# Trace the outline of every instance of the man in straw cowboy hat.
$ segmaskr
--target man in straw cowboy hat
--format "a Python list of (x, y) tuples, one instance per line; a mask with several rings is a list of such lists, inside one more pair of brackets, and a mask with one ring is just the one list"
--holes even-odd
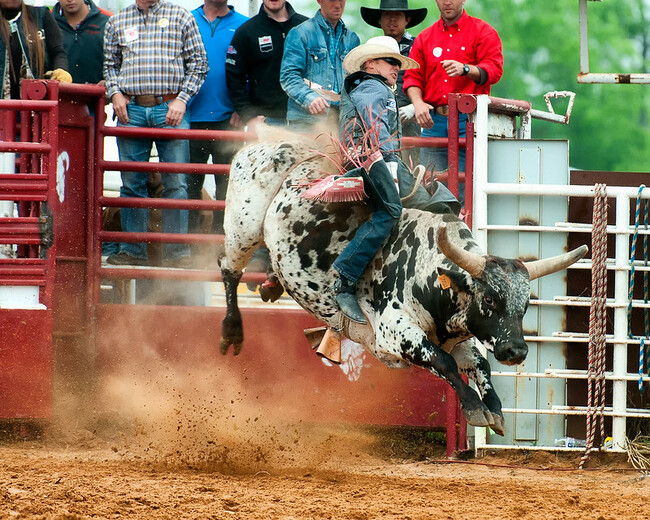
[[(363, 177), (366, 194), (373, 212), (369, 220), (358, 229), (354, 237), (333, 263), (333, 267), (340, 275), (334, 286), (336, 301), (342, 313), (351, 320), (363, 324), (366, 320), (356, 298), (356, 285), (364, 270), (389, 236), (401, 215), (402, 207), (400, 192), (410, 194), (415, 184), (414, 176), (398, 158), (400, 130), (400, 125), (394, 91), (399, 71), (419, 67), (415, 61), (401, 55), (396, 39), (386, 36), (379, 36), (352, 50), (343, 61), (343, 67), (348, 73), (341, 91), (341, 138), (345, 147), (350, 150), (377, 150), (359, 158), (364, 164), (357, 172)], [(460, 208), (455, 198), (440, 184), (433, 198), (421, 185), (409, 199), (408, 206), (441, 213), (453, 211), (457, 214)]]
[[(416, 37), (406, 30), (420, 24), (425, 18), (427, 14), (427, 8), (409, 9), (408, 0), (381, 0), (379, 8), (361, 7), (360, 12), (364, 21), (371, 26), (381, 28), (384, 35), (392, 37), (398, 42), (400, 55), (408, 57)], [(400, 70), (397, 81), (396, 94), (402, 125), (402, 136), (417, 137), (420, 133), (420, 127), (414, 119), (414, 107), (403, 89), (404, 70)], [(403, 157), (407, 156), (414, 165), (419, 163), (419, 149), (415, 148), (401, 153)], [(409, 162), (405, 157), (405, 162)]]

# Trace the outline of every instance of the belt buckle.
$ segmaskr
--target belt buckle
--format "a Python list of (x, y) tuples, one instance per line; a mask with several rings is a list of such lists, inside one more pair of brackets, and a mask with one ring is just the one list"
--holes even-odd
[(440, 106), (436, 107), (436, 110), (438, 114), (444, 117), (447, 117), (449, 112), (449, 108), (448, 105), (438, 105)]

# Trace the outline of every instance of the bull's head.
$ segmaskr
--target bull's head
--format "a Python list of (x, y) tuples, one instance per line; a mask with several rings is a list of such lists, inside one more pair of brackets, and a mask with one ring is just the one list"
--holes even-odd
[(584, 256), (588, 250), (586, 244), (568, 253), (547, 259), (527, 262), (491, 256), (482, 256), (465, 250), (448, 239), (446, 225), (442, 224), (438, 231), (438, 247), (447, 258), (466, 271), (472, 278), (473, 287), (470, 292), (465, 276), (458, 273), (444, 271), (451, 279), (456, 288), (473, 295), (467, 309), (467, 325), (469, 330), (493, 352), (497, 360), (504, 364), (517, 364), (524, 361), (528, 352), (528, 347), (524, 340), (522, 326), (523, 317), (527, 309), (530, 296), (530, 281), (566, 268)]

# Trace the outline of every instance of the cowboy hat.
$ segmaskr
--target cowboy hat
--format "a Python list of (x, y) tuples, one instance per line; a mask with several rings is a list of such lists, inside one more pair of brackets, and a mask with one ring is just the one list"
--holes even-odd
[(414, 60), (410, 58), (402, 56), (399, 51), (399, 47), (397, 41), (393, 38), (389, 36), (378, 36), (369, 39), (366, 43), (354, 48), (348, 53), (343, 62), (343, 67), (348, 73), (352, 73), (361, 70), (361, 65), (370, 59), (376, 59), (389, 57), (397, 60), (401, 63), (400, 70), (419, 68), (419, 64)]
[(421, 23), (427, 15), (427, 8), (408, 9), (408, 0), (381, 0), (379, 8), (360, 7), (360, 11), (363, 19), (369, 25), (380, 28), (380, 23), (381, 13), (385, 11), (401, 11), (405, 13), (406, 17), (410, 17), (410, 21), (407, 23), (406, 28), (412, 27)]

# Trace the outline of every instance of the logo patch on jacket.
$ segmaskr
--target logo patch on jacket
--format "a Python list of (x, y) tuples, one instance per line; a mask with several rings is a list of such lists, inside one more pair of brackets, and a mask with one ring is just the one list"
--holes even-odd
[(393, 99), (389, 99), (388, 98), (386, 107), (387, 109), (395, 112), (397, 109), (396, 105), (396, 101)]
[(262, 36), (258, 38), (259, 48), (261, 52), (271, 52), (273, 49), (273, 45), (272, 38), (269, 34), (269, 36)]
[(236, 55), (237, 53), (236, 48), (235, 50), (234, 46), (230, 45), (227, 50), (227, 54)]

